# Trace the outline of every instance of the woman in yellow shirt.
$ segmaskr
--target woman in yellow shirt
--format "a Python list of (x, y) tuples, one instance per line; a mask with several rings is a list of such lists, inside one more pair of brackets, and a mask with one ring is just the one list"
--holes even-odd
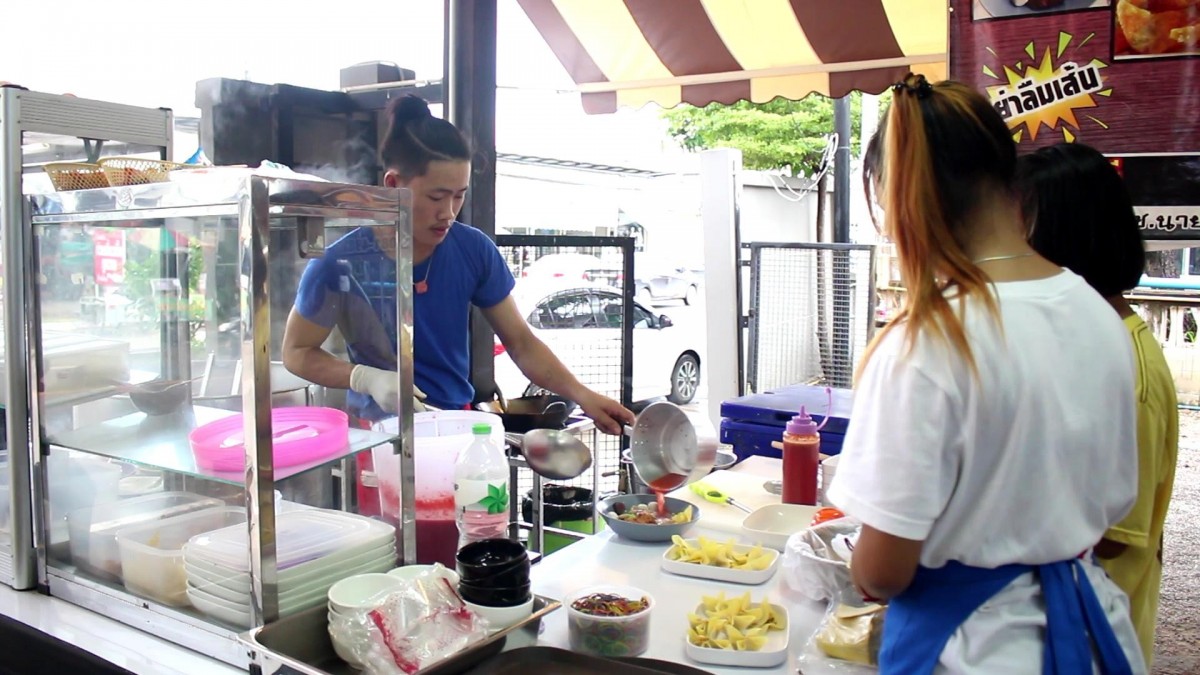
[(1129, 468), (1138, 472), (1138, 498), (1129, 514), (1108, 532), (1094, 550), (1102, 566), (1130, 598), (1131, 614), (1149, 670), (1154, 652), (1154, 635), (1162, 570), (1163, 528), (1172, 491), (1178, 446), (1178, 415), (1175, 385), (1162, 349), (1149, 328), (1124, 299), (1123, 293), (1137, 286), (1145, 268), (1144, 247), (1130, 197), (1119, 174), (1100, 152), (1081, 144), (1061, 144), (1039, 150), (1018, 160), (1025, 215), (1034, 219), (1029, 241), (1043, 257), (1080, 275), (1114, 307), (1131, 334), (1137, 365), (1138, 466)]

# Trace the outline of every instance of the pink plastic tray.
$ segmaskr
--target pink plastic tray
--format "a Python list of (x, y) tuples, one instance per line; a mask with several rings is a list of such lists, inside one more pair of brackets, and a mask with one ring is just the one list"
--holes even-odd
[[(320, 407), (285, 407), (272, 410), (273, 445), (275, 468), (283, 468), (316, 461), (343, 451), (349, 444), (348, 415), (340, 410)], [(245, 451), (242, 414), (237, 414), (198, 427), (189, 434), (189, 440), (198, 468), (222, 472), (237, 472), (245, 468)]]

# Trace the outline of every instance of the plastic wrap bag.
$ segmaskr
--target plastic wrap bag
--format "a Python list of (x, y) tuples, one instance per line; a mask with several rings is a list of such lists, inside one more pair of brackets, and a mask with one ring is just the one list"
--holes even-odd
[(373, 675), (411, 675), (465, 649), (469, 645), (487, 637), (488, 622), (468, 609), (450, 582), (436, 573), (427, 572), (416, 577), (403, 588), (389, 594), (372, 610), (337, 619), (329, 625), (330, 638), (363, 670)]
[(877, 672), (878, 657), (881, 644), (886, 607), (851, 599), (848, 594), (840, 601), (831, 602), (822, 622), (808, 641), (800, 659), (803, 672), (807, 675), (818, 675), (825, 673), (852, 675), (867, 675)]
[(781, 563), (786, 583), (793, 589), (812, 600), (820, 602), (833, 600), (854, 589), (850, 577), (849, 559), (861, 529), (861, 523), (851, 518), (841, 518), (814, 526), (789, 536)]

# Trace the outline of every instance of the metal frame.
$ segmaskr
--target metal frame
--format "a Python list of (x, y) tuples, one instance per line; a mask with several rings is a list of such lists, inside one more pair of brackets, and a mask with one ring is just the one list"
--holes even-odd
[[(840, 243), (755, 242), (740, 245), (742, 249), (750, 251), (750, 258), (747, 263), (750, 269), (750, 289), (751, 307), (744, 318), (748, 327), (748, 346), (746, 370), (746, 382), (752, 392), (761, 393), (758, 388), (759, 330), (760, 314), (757, 310), (756, 300), (760, 295), (761, 273), (760, 268), (762, 251), (766, 249), (785, 249), (824, 250), (846, 254), (852, 251), (867, 251), (869, 255), (868, 280), (869, 284), (867, 315), (868, 326), (867, 337), (869, 341), (875, 330), (876, 295), (874, 282), (876, 260), (873, 245)], [(835, 336), (834, 351), (849, 355), (849, 335)], [(836, 292), (834, 299), (835, 307), (849, 307), (851, 298)], [(844, 284), (840, 286), (834, 280), (833, 289), (846, 288)]]
[(36, 406), (30, 406), (30, 369), (27, 324), (35, 280), (29, 273), (30, 234), (25, 222), (23, 136), (29, 132), (83, 139), (89, 161), (98, 158), (107, 142), (157, 147), (163, 160), (169, 158), (173, 148), (173, 113), (167, 109), (154, 109), (30, 91), (17, 87), (0, 87), (0, 210), (0, 239), (3, 243), (4, 277), (4, 351), (6, 363), (6, 414), (11, 509), (9, 527), (11, 543), (0, 547), (0, 580), (18, 589), (31, 589), (44, 577), (35, 551), (38, 544), (34, 526), (37, 509), (34, 486), (39, 485), (40, 458), (31, 455), (29, 420), (36, 422)]
[[(32, 196), (25, 226), (28, 230), (48, 224), (93, 222), (127, 226), (131, 214), (158, 222), (168, 213), (174, 217), (224, 215), (237, 218), (242, 318), (243, 322), (241, 390), (247, 443), (244, 479), (250, 541), (251, 619), (257, 625), (278, 620), (276, 541), (271, 407), (268, 243), (272, 216), (295, 215), (285, 204), (302, 194), (305, 209), (345, 217), (351, 212), (380, 221), (396, 221), (397, 278), (411, 278), (411, 224), (405, 210), (411, 202), (409, 191), (253, 176), (233, 181), (200, 179), (213, 190), (209, 203), (194, 204), (197, 187), (189, 182), (186, 190), (173, 183)], [(78, 577), (69, 569), (58, 568), (48, 560), (48, 543), (39, 535), (37, 554), (41, 577), (51, 593), (132, 625), (153, 630), (187, 646), (229, 661), (232, 633), (116, 589)], [(39, 294), (30, 292), (28, 363), (31, 376), (25, 394), (35, 401), (41, 376)], [(400, 416), (401, 433), (391, 442), (399, 455), (402, 485), (413, 486), (412, 407), (403, 405)], [(411, 526), (415, 497), (412, 489), (402, 490), (402, 532), (398, 532), (398, 555), (407, 563), (415, 558), (415, 535)], [(51, 445), (38, 418), (38, 407), (34, 405), (31, 439), (37, 461), (49, 454)], [(42, 470), (36, 532), (49, 532), (47, 475)], [(411, 314), (411, 293), (405, 290), (397, 294), (397, 330), (405, 330), (404, 317)], [(400, 368), (401, 401), (411, 401), (412, 369)], [(324, 241), (323, 224), (307, 222), (309, 241)], [(34, 254), (35, 236), (26, 239), (24, 255)], [(240, 652), (234, 665), (245, 665), (245, 652)], [(32, 281), (36, 263), (24, 270)]]

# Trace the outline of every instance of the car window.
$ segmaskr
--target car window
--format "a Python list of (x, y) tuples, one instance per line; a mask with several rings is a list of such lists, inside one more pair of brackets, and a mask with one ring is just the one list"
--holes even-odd
[[(623, 301), (620, 295), (602, 293), (596, 295), (597, 303), (596, 311), (602, 327), (611, 328), (621, 328), (623, 319)], [(653, 324), (653, 315), (644, 309), (635, 304), (633, 308), (633, 321), (634, 328), (650, 328)]]
[(635, 304), (633, 308), (633, 314), (634, 328), (648, 328), (653, 326), (653, 316), (650, 312)]
[(548, 329), (589, 328), (596, 327), (596, 318), (593, 312), (591, 301), (587, 293), (568, 293), (550, 297), (539, 304), (530, 320), (530, 324), (537, 328)]

